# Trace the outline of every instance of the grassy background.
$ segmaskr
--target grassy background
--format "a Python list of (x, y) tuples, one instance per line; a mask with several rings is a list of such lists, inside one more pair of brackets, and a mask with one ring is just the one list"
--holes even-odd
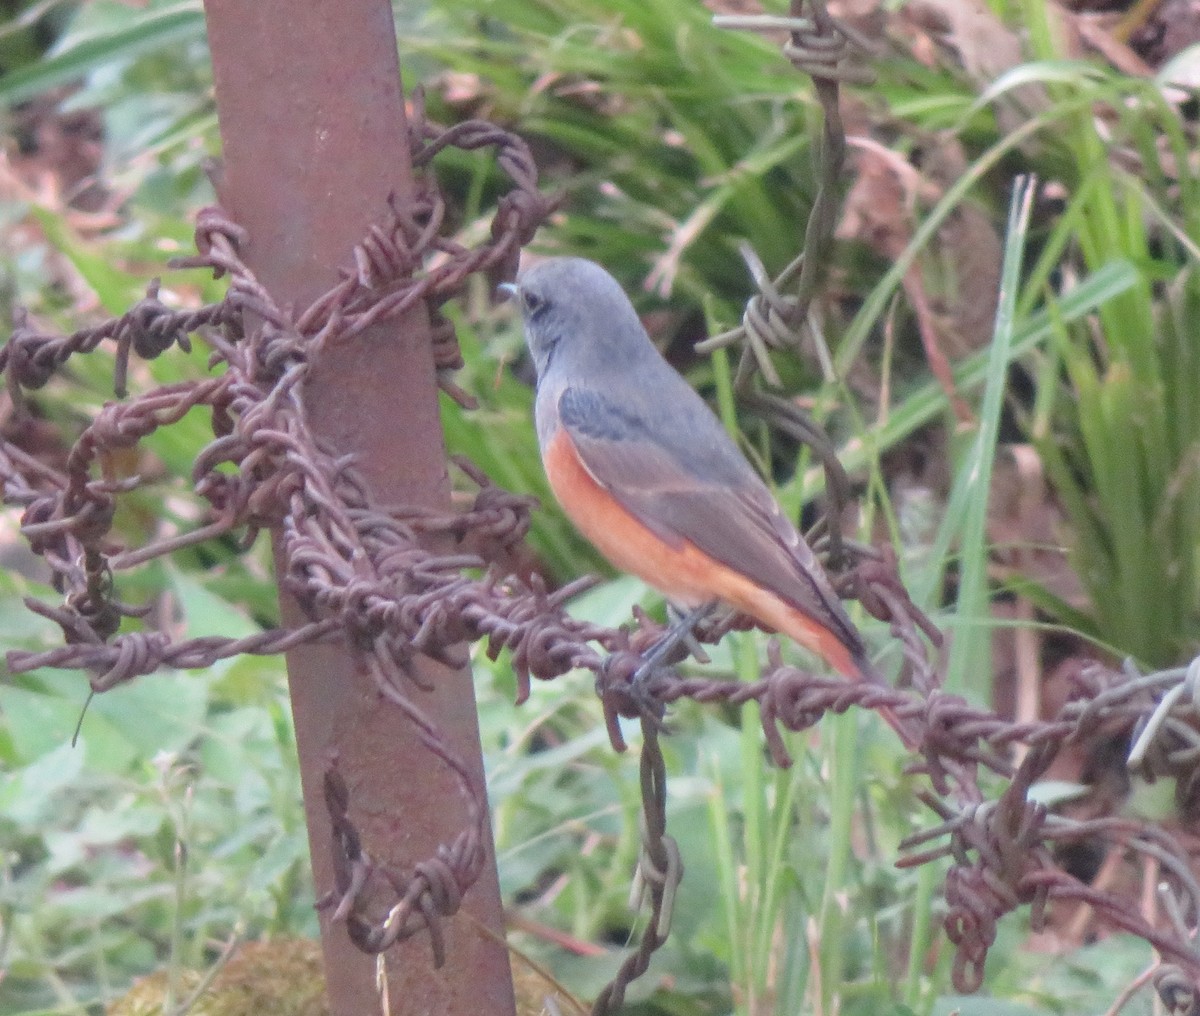
[[(882, 247), (863, 230), (845, 230), (817, 309), (823, 353), (775, 357), (782, 379), (832, 432), (868, 501), (863, 524), (896, 543), (912, 594), (953, 637), (948, 682), (979, 702), (993, 695), (994, 603), (1019, 596), (1073, 653), (1090, 643), (1156, 666), (1186, 660), (1196, 646), (1199, 409), (1194, 408), (1197, 202), (1192, 126), (1154, 80), (1129, 77), (1070, 49), (1046, 0), (998, 3), (991, 42), (1017, 42), (1017, 63), (981, 74), (963, 36), (923, 63), (920, 30), (896, 31), (871, 87), (848, 90), (851, 131), (874, 141), (922, 180)], [(282, 663), (246, 658), (197, 673), (155, 675), (92, 702), (75, 749), (68, 744), (86, 694), (80, 675), (49, 671), (0, 681), (0, 1014), (94, 1011), (142, 972), (206, 967), (232, 931), (252, 938), (316, 932)], [(443, 0), (398, 13), (407, 82), (427, 80), (431, 113), (445, 121), (477, 114), (520, 127), (566, 202), (535, 249), (589, 255), (617, 272), (663, 345), (703, 393), (717, 398), (728, 364), (692, 353), (693, 341), (736, 323), (751, 286), (736, 247), (747, 240), (773, 273), (796, 255), (811, 198), (816, 114), (809, 87), (765, 40), (713, 29), (707, 9), (690, 0), (489, 0), (471, 6)], [(671, 826), (688, 865), (671, 940), (630, 997), (642, 1013), (1021, 1013), (1102, 1011), (1150, 959), (1146, 945), (1118, 935), (1058, 954), (1031, 945), (1022, 914), (1004, 922), (981, 997), (955, 998), (938, 917), (938, 869), (895, 870), (897, 843), (924, 822), (894, 740), (873, 718), (850, 713), (788, 743), (798, 763), (786, 773), (765, 767), (757, 719), (681, 704), (669, 740)], [(129, 306), (170, 255), (190, 248), (190, 213), (211, 198), (200, 165), (218, 149), (201, 10), (196, 2), (51, 4), (61, 34), (44, 55), (17, 15), (0, 38), (0, 103), (15, 104), (76, 81), (62, 108), (99, 111), (103, 219), (21, 175), (21, 108), (15, 107), (0, 224), (3, 311), (20, 302), (63, 330)], [(517, 711), (510, 668), (476, 654), (475, 665), (503, 891), (528, 924), (513, 940), (586, 999), (614, 972), (631, 928), (626, 893), (636, 854), (636, 760), (611, 754), (589, 680), (578, 674), (544, 685)], [(531, 540), (545, 573), (560, 580), (603, 567), (550, 504), (537, 462), (517, 324), (492, 310), (480, 281), (454, 313), (468, 364), (459, 381), (482, 400), (475, 414), (444, 405), (447, 441), (509, 488), (543, 496)], [(156, 597), (190, 634), (248, 632), (276, 616), (267, 555), (214, 545), (128, 579), (124, 599)], [(978, 245), (953, 240), (969, 213), (992, 231), (997, 282), (1007, 252), (1004, 314), (953, 350), (954, 379), (974, 418), (964, 425), (928, 368), (904, 279), (911, 267), (947, 317), (983, 296), (964, 265)], [(133, 542), (164, 520), (196, 518), (184, 481), (207, 427), (196, 413), (146, 444), (162, 482), (127, 502), (119, 531)], [(1056, 527), (999, 532), (989, 480), (1012, 446), (1032, 446), (1053, 491)], [(80, 359), (36, 399), (47, 419), (71, 431), (109, 396), (111, 356)], [(18, 602), (28, 592), (52, 597), (20, 555), (10, 517), (0, 587), (3, 645), (42, 645), (52, 634)], [(795, 512), (820, 489), (806, 453), (742, 419), (743, 443)], [(475, 233), (499, 182), (486, 157), (449, 153), (438, 162), (463, 235)], [(571, 606), (579, 616), (614, 625), (656, 598), (637, 582), (614, 576)], [(1035, 172), (1045, 185), (1029, 229), (1004, 238), (1004, 214), (1016, 173)], [(713, 671), (754, 677), (764, 640), (736, 634), (714, 652)], [(203, 348), (136, 367), (134, 384), (194, 375), (205, 369)], [(194, 272), (169, 275), (166, 299), (182, 304), (218, 298), (221, 288)], [(1069, 561), (1070, 583), (1048, 581), (1046, 569), (999, 567), (1004, 553)], [(602, 954), (554, 945), (536, 924), (606, 948)], [(937, 462), (933, 479), (902, 468), (916, 450)], [(886, 632), (864, 625), (888, 663)]]

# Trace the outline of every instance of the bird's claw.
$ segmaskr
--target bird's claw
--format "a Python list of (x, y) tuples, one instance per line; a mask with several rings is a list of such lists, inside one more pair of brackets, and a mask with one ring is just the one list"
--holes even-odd
[(606, 723), (614, 748), (619, 751), (624, 750), (625, 744), (617, 717), (635, 718), (653, 723), (659, 730), (665, 730), (665, 703), (659, 677), (671, 673), (667, 662), (681, 645), (703, 664), (710, 660), (694, 635), (695, 626), (708, 617), (717, 606), (716, 602), (705, 604), (686, 613), (670, 608), (675, 620), (669, 629), (649, 650), (639, 657), (628, 651), (617, 653), (609, 657), (597, 675), (596, 690), (604, 704)]

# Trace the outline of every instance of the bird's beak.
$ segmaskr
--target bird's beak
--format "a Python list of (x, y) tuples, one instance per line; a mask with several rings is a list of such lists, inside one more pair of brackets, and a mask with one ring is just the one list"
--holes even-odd
[(507, 282), (497, 285), (497, 292), (503, 295), (506, 300), (515, 300), (519, 294), (519, 290), (516, 284)]

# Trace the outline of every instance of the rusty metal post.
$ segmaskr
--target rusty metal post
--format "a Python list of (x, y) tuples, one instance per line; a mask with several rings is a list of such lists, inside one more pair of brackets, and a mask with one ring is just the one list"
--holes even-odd
[[(413, 192), (392, 8), (387, 0), (205, 0), (224, 157), (220, 201), (250, 237), (243, 257), (280, 306), (303, 307), (337, 281), (337, 272), (393, 192), (403, 203)], [(380, 703), (376, 688), (344, 645), (293, 649), (287, 659), (314, 873), (319, 894), (334, 886), (329, 820), (322, 794), (323, 775), (334, 757), (351, 794), (352, 814), (368, 853), (407, 868), (461, 831), (458, 787), (444, 766), (437, 766), (396, 710)], [(423, 312), (372, 329), (323, 353), (304, 393), (313, 433), (338, 452), (352, 454), (378, 505), (449, 506), (449, 490), (427, 320)], [(493, 859), (462, 905), (469, 916), (447, 921), (447, 964), (435, 972), (427, 937), (419, 936), (387, 951), (388, 997), (391, 1013), (500, 1014), (515, 1011)], [(484, 786), (471, 673), (419, 660), (417, 676), (435, 688), (418, 701)], [(330, 1004), (336, 1016), (381, 1013), (374, 958), (359, 952), (324, 910), (322, 936)], [(303, 622), (296, 603), (280, 591), (285, 622)]]

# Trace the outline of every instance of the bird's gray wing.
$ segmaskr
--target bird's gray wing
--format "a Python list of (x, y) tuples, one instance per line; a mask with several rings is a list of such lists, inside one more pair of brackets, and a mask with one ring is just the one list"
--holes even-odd
[(569, 386), (558, 399), (559, 418), (583, 464), (593, 478), (642, 523), (675, 548), (687, 541), (720, 563), (747, 576), (834, 632), (849, 649), (859, 650), (862, 643), (810, 548), (785, 516), (772, 495), (707, 408), (700, 404), (707, 418), (683, 412), (685, 419), (673, 421), (660, 416), (647, 417), (593, 389)]

